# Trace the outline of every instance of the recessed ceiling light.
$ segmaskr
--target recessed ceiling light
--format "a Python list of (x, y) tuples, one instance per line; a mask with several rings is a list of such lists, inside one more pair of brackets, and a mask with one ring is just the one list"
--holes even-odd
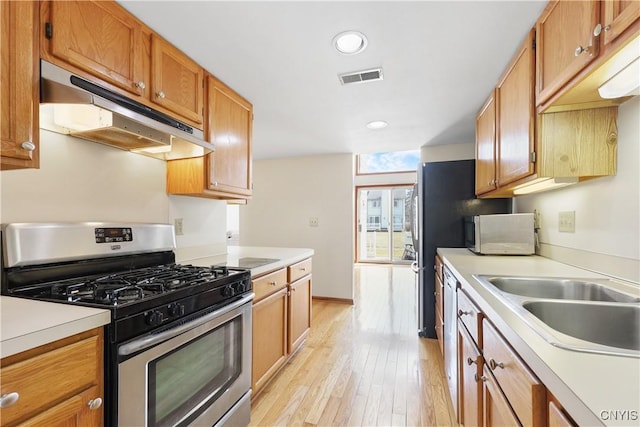
[(387, 121), (377, 120), (376, 121), (372, 121), (366, 124), (366, 127), (370, 129), (375, 130), (386, 128), (388, 125)]
[(362, 33), (357, 31), (346, 31), (334, 36), (333, 42), (336, 49), (341, 53), (347, 55), (353, 55), (362, 52), (366, 47), (368, 43), (366, 36)]

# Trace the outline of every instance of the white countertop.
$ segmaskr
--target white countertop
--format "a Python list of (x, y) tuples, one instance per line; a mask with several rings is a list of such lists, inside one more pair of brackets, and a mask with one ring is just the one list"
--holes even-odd
[(110, 323), (110, 311), (106, 310), (93, 308), (4, 296), (0, 296), (0, 358), (8, 356), (91, 329)]
[[(498, 328), (528, 365), (579, 425), (640, 425), (640, 358), (614, 356), (579, 352), (556, 347), (545, 340), (502, 300), (474, 278), (473, 274), (588, 278), (608, 278), (603, 276), (538, 256), (478, 256), (465, 249), (453, 249), (439, 248), (438, 252), (480, 308)], [(637, 284), (621, 283), (617, 284), (621, 290), (640, 295), (640, 289)], [(624, 415), (622, 411), (631, 411)]]
[(312, 249), (304, 248), (259, 247), (235, 246), (228, 246), (226, 254), (218, 255), (210, 255), (202, 254), (198, 257), (194, 257), (193, 253), (191, 254), (192, 258), (180, 258), (178, 262), (183, 264), (187, 263), (198, 266), (209, 266), (219, 264), (224, 264), (228, 266), (237, 266), (240, 258), (267, 258), (277, 260), (277, 261), (251, 269), (251, 273), (253, 277), (284, 267), (313, 256), (314, 252)]

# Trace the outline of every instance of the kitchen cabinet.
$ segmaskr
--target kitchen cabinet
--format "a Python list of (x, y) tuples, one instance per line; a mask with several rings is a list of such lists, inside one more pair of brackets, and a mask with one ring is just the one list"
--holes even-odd
[(600, 21), (600, 1), (594, 0), (577, 1), (561, 0), (553, 0), (547, 6), (540, 17), (536, 25), (537, 35), (537, 56), (536, 60), (537, 68), (537, 105), (544, 103), (584, 68), (597, 58), (600, 52), (599, 40), (594, 34), (594, 30)]
[(207, 76), (207, 107), (205, 131), (216, 150), (203, 158), (175, 160), (167, 162), (167, 193), (221, 199), (240, 200), (249, 198), (252, 193), (252, 171), (251, 140), (253, 116), (253, 108), (251, 104), (213, 76)]
[(253, 279), (253, 289), (255, 294), (253, 306), (253, 343), (252, 376), (252, 399), (256, 397), (265, 386), (277, 373), (287, 361), (300, 347), (310, 332), (311, 324), (311, 301), (312, 281), (311, 270), (312, 262), (309, 258)]
[[(2, 381), (0, 394), (5, 405), (0, 411), (3, 425), (42, 425), (99, 426), (103, 424), (103, 332), (101, 327), (2, 359), (0, 370)], [(14, 404), (8, 405), (6, 401), (9, 396), (18, 397)]]
[(548, 426), (553, 427), (576, 427), (577, 425), (566, 413), (562, 407), (551, 393), (547, 393), (548, 409)]
[(631, 1), (623, 0), (602, 0), (602, 25), (603, 29), (602, 38), (602, 46), (607, 47), (612, 43), (626, 30), (632, 26), (640, 17), (640, 2), (632, 0)]
[(496, 197), (504, 196), (504, 188), (524, 181), (535, 174), (536, 131), (535, 94), (534, 84), (535, 78), (535, 31), (531, 30), (510, 64), (499, 81), (494, 92), (485, 103), (478, 114), (476, 121), (476, 194), (481, 195), (492, 191)]
[(10, 2), (2, 1), (0, 5), (1, 32), (0, 44), (0, 112), (2, 125), (0, 131), (0, 169), (39, 168), (39, 44), (37, 35), (38, 23), (38, 3), (30, 1), (18, 2)]
[(483, 372), (485, 373), (481, 378), (483, 386), (483, 423), (484, 427), (493, 427), (516, 426), (522, 425), (513, 411), (507, 400), (501, 391), (495, 380), (485, 365)]
[(41, 56), (48, 61), (79, 74), (95, 83), (170, 115), (198, 128), (203, 129), (204, 69), (146, 26), (114, 1), (43, 1), (40, 8), (41, 42)]
[(204, 114), (204, 70), (195, 62), (165, 40), (153, 33), (151, 39), (151, 100), (156, 103), (202, 127)]
[(444, 268), (441, 259), (436, 254), (435, 263), (435, 305), (436, 303), (435, 312), (436, 317), (435, 322), (436, 335), (441, 353), (444, 357)]
[(458, 336), (459, 362), (458, 370), (459, 376), (458, 380), (459, 382), (458, 388), (459, 392), (458, 400), (459, 412), (459, 421), (461, 425), (468, 426), (478, 426), (482, 424), (483, 416), (483, 398), (482, 389), (483, 387), (481, 379), (483, 366), (482, 357), (475, 343), (474, 343), (464, 325), (459, 322), (458, 327)]

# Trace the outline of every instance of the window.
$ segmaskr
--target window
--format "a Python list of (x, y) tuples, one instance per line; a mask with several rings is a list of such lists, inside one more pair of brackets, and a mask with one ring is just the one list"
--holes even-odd
[(357, 155), (357, 174), (376, 174), (387, 173), (412, 172), (416, 170), (420, 160), (420, 150), (412, 150), (410, 151), (384, 152), (363, 154)]

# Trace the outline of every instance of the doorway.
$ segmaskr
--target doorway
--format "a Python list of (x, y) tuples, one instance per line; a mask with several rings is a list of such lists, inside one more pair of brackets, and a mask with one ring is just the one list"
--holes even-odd
[(410, 227), (410, 209), (412, 186), (408, 185), (393, 186), (357, 187), (357, 204), (356, 215), (357, 219), (356, 254), (356, 262), (407, 264), (415, 260), (415, 254), (412, 243)]

